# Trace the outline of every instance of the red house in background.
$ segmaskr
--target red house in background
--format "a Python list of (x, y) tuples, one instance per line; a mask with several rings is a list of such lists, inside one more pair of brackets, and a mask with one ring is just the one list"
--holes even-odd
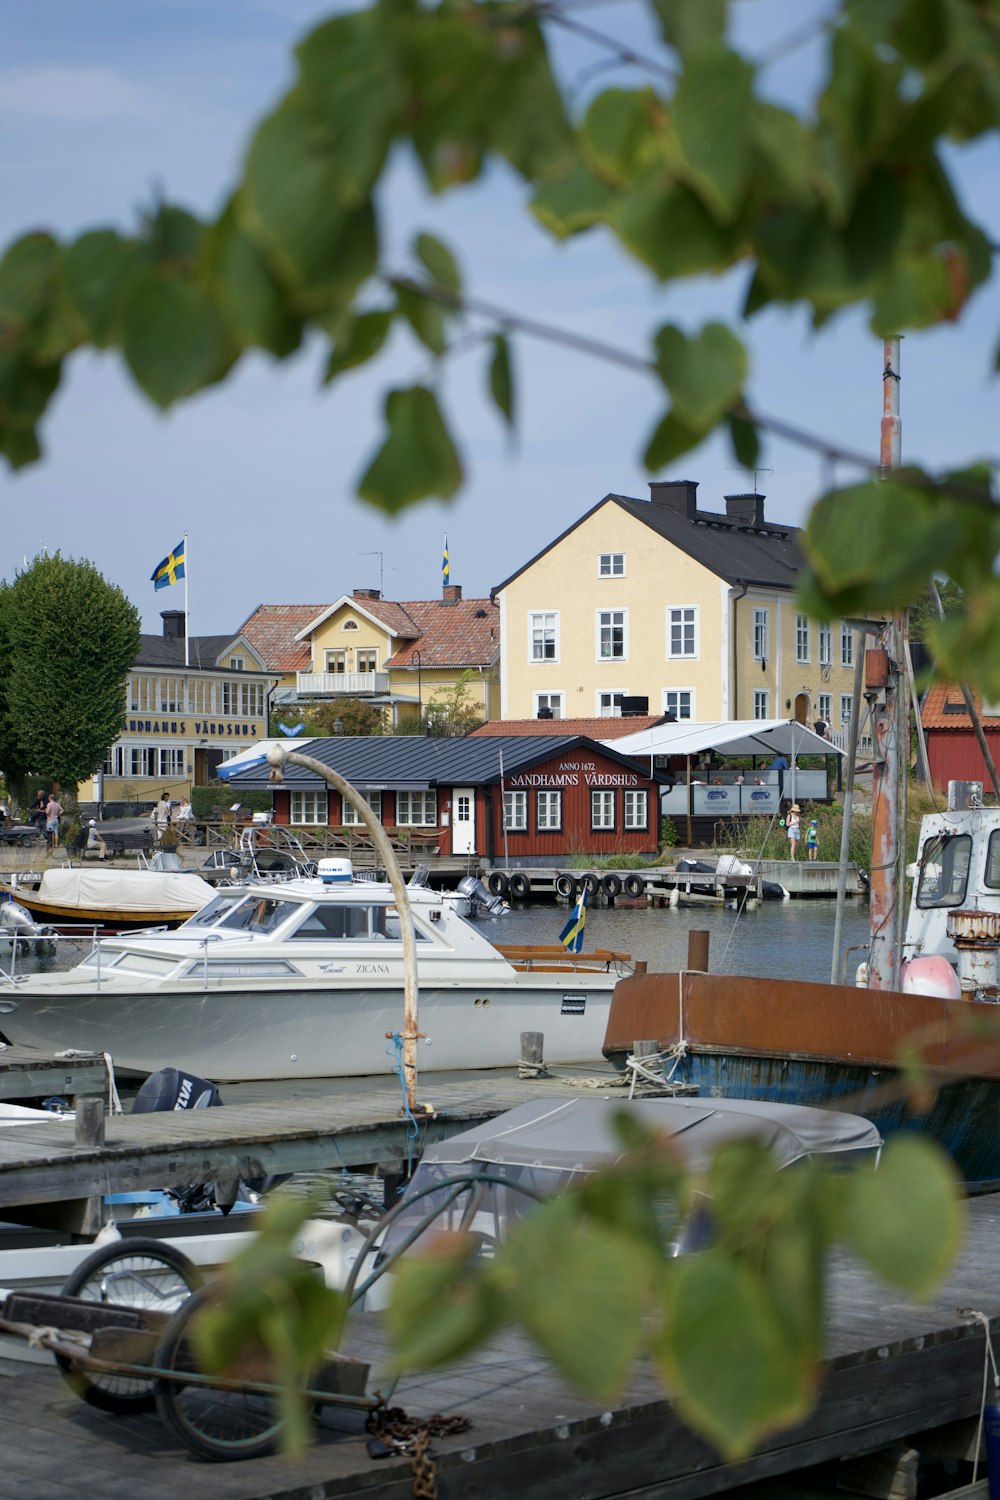
[[(933, 786), (944, 793), (950, 780), (980, 781), (988, 792), (991, 788), (990, 777), (960, 688), (956, 685), (934, 684), (926, 694), (921, 713)], [(972, 695), (995, 764), (1000, 765), (1000, 705), (985, 703), (977, 692)]]

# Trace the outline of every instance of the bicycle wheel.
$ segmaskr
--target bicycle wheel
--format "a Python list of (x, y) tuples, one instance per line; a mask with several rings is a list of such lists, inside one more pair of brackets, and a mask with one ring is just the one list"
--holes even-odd
[[(212, 1384), (186, 1384), (182, 1378), (167, 1378), (165, 1373), (155, 1383), (156, 1406), (162, 1420), (196, 1455), (216, 1462), (254, 1458), (272, 1451), (284, 1425), (277, 1415), (277, 1397), (242, 1389), (224, 1389)], [(218, 1288), (206, 1287), (196, 1293), (178, 1310), (165, 1330), (156, 1351), (155, 1362), (160, 1371), (200, 1376), (204, 1374), (194, 1341), (189, 1336), (191, 1323), (201, 1310), (222, 1294)]]
[[(102, 1246), (81, 1263), (64, 1284), (63, 1295), (77, 1297), (86, 1301), (173, 1314), (202, 1282), (201, 1272), (183, 1253), (167, 1243), (152, 1239), (141, 1239)], [(72, 1389), (90, 1405), (115, 1414), (136, 1413), (155, 1409), (154, 1380), (134, 1375), (86, 1371), (65, 1356), (55, 1355), (59, 1369)]]

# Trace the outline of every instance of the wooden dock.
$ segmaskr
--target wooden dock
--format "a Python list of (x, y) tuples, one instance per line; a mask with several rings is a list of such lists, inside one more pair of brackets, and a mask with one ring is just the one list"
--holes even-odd
[[(894, 1454), (968, 1450), (983, 1389), (984, 1336), (981, 1328), (956, 1310), (976, 1307), (989, 1317), (995, 1338), (1000, 1321), (1000, 1202), (985, 1197), (970, 1204), (968, 1240), (946, 1283), (930, 1303), (915, 1307), (846, 1261), (837, 1265), (828, 1310), (828, 1356), (820, 1402), (808, 1420), (766, 1442), (754, 1457), (737, 1465), (727, 1464), (679, 1423), (649, 1364), (639, 1365), (622, 1399), (606, 1408), (571, 1391), (517, 1332), (505, 1331), (488, 1349), (444, 1370), (404, 1376), (393, 1399), (412, 1416), (463, 1415), (472, 1421), (467, 1433), (432, 1440), (439, 1500), (623, 1500), (640, 1495), (678, 1500), (740, 1492), (753, 1483), (756, 1497), (779, 1495), (781, 1478), (829, 1463), (843, 1486), (852, 1455), (879, 1454), (890, 1469)], [(316, 1445), (295, 1464), (278, 1457), (206, 1466), (175, 1445), (156, 1417), (110, 1417), (78, 1403), (56, 1373), (44, 1371), (0, 1382), (1, 1500), (70, 1500), (98, 1494), (105, 1500), (173, 1500), (195, 1488), (210, 1488), (214, 1500), (324, 1500), (356, 1494), (371, 1500), (409, 1500), (414, 1476), (406, 1456), (372, 1460), (356, 1416), (326, 1417), (316, 1426)], [(378, 1315), (362, 1315), (350, 1324), (346, 1349), (384, 1369), (389, 1354)], [(913, 1488), (869, 1485), (865, 1493), (913, 1494)], [(796, 1488), (791, 1493), (816, 1495), (818, 1488)], [(840, 1495), (860, 1493), (847, 1482)]]

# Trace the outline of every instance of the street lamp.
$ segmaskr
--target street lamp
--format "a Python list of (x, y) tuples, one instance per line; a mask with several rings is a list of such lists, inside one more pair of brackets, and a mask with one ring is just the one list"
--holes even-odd
[(343, 733), (344, 725), (344, 721), (338, 716), (333, 722), (333, 729), (335, 736), (339, 736)]
[(412, 659), (417, 667), (418, 685), (418, 721), (422, 721), (422, 663), (420, 650), (417, 649), (412, 652)]

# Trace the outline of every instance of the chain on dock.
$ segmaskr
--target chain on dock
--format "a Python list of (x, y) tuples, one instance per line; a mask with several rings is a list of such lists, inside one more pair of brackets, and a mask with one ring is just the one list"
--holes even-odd
[(410, 1454), (413, 1477), (412, 1493), (417, 1500), (437, 1500), (436, 1465), (429, 1448), (430, 1438), (466, 1432), (472, 1424), (467, 1417), (435, 1414), (427, 1418), (412, 1418), (401, 1407), (379, 1408), (369, 1416), (366, 1422), (366, 1429), (376, 1437), (392, 1443), (396, 1450)]

